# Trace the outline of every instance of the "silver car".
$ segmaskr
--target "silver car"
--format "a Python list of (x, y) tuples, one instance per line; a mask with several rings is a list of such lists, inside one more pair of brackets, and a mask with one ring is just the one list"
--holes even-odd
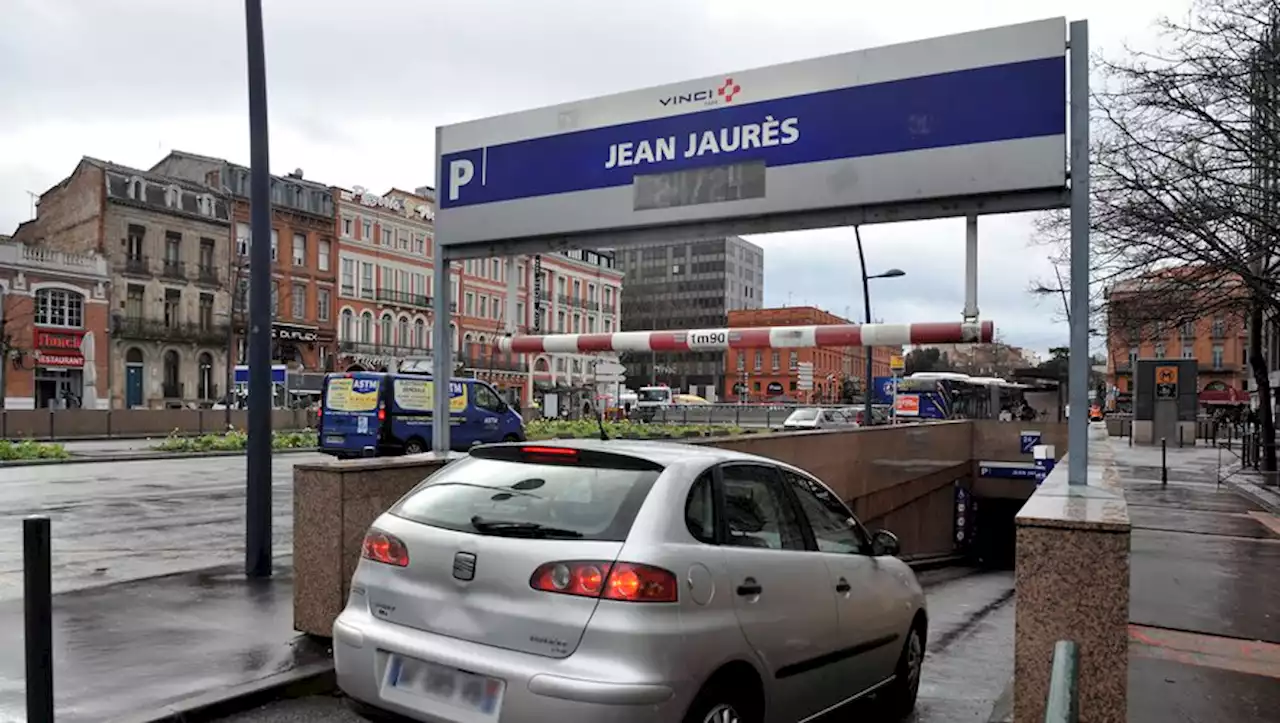
[(339, 686), (365, 714), (393, 713), (433, 723), (545, 723), (549, 721), (628, 723), (796, 723), (874, 693), (894, 716), (906, 716), (915, 706), (927, 630), (925, 599), (913, 571), (896, 557), (898, 542), (890, 532), (868, 533), (833, 492), (806, 472), (778, 461), (716, 448), (647, 442), (578, 440), (482, 446), (431, 476), (379, 517), (368, 532), (347, 605), (333, 627), (333, 655)]
[(853, 419), (840, 410), (819, 408), (801, 408), (793, 411), (784, 422), (783, 426), (785, 430), (805, 430), (826, 429), (839, 427), (856, 426)]

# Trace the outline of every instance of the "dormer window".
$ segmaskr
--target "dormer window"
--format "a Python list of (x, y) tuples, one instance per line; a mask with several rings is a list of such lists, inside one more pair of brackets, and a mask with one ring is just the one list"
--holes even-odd
[(203, 215), (209, 216), (213, 216), (215, 212), (215, 204), (214, 199), (210, 194), (205, 194), (200, 197), (200, 210)]
[(144, 185), (142, 180), (136, 177), (132, 177), (128, 183), (127, 190), (128, 197), (133, 200), (144, 200)]
[(171, 208), (176, 208), (180, 206), (181, 190), (176, 186), (170, 185), (166, 190), (166, 205)]

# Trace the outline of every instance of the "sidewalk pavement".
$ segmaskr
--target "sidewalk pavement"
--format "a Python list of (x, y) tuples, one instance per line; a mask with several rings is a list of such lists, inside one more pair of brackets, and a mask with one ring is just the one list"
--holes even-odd
[(1128, 720), (1137, 723), (1212, 723), (1271, 719), (1280, 708), (1280, 576), (1280, 519), (1227, 485), (1218, 485), (1219, 452), (1210, 446), (1168, 449), (1168, 485), (1162, 486), (1160, 447), (1117, 447), (1116, 461), (1123, 481), (1132, 524), (1131, 551), (1129, 705)]
[[(328, 647), (292, 630), (292, 560), (277, 558), (274, 577), (259, 581), (246, 580), (239, 566), (213, 569), (60, 594), (54, 597), (54, 682), (58, 721), (150, 721), (192, 706), (251, 692), (265, 685), (322, 676), (332, 670)], [(23, 633), (23, 600), (0, 601), (0, 707), (0, 723), (25, 721)]]

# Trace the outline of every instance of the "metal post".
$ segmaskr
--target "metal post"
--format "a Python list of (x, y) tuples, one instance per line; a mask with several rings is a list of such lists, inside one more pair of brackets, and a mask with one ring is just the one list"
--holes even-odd
[(5, 399), (7, 395), (7, 369), (9, 365), (8, 353), (9, 347), (7, 327), (6, 306), (7, 299), (5, 286), (0, 286), (0, 410), (5, 410)]
[[(435, 312), (434, 316), (432, 366), (434, 394), (433, 407), (432, 444), (434, 452), (447, 455), (450, 449), (450, 430), (449, 384), (452, 374), (452, 346), (450, 328), (452, 291), (450, 265), (444, 248), (437, 243), (433, 269), (434, 298)], [(447, 179), (440, 177), (437, 183), (444, 183)], [(439, 131), (437, 131), (437, 149), (439, 146)], [(445, 185), (438, 185), (442, 190)]]
[(976, 215), (966, 216), (965, 290), (965, 300), (962, 318), (966, 321), (978, 320), (979, 312), (977, 301), (978, 279), (978, 219)]
[(1086, 485), (1088, 480), (1088, 384), (1090, 363), (1088, 330), (1090, 321), (1089, 296), (1090, 250), (1089, 228), (1090, 222), (1089, 195), (1089, 66), (1087, 21), (1070, 22), (1069, 37), (1070, 59), (1070, 171), (1071, 193), (1070, 225), (1071, 233), (1070, 266), (1070, 304), (1071, 310), (1069, 372), (1069, 404), (1077, 409), (1077, 416), (1069, 419), (1069, 455), (1068, 484), (1073, 485)]
[(1161, 477), (1162, 487), (1167, 485), (1168, 480), (1167, 461), (1167, 449), (1166, 438), (1162, 437), (1161, 440)]
[(24, 635), (25, 650), (26, 720), (30, 723), (53, 723), (54, 717), (51, 558), (51, 529), (49, 517), (33, 516), (23, 520)]
[[(864, 426), (874, 426), (874, 419), (872, 414), (873, 347), (864, 343), (865, 363), (865, 378), (863, 382), (864, 409), (863, 422)], [(869, 293), (869, 281), (859, 227), (854, 226), (857, 249), (859, 257), (861, 278), (864, 296), (865, 320), (867, 324), (872, 324)]]
[(272, 317), (270, 285), (272, 268), (271, 249), (271, 205), (265, 60), (261, 0), (245, 0), (250, 130), (251, 186), (250, 310), (249, 337), (249, 408), (247, 458), (246, 525), (245, 573), (248, 577), (265, 578), (272, 574), (272, 418), (271, 331)]

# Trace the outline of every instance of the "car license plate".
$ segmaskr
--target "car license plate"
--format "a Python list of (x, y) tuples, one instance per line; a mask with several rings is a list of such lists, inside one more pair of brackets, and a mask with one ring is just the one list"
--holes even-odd
[(389, 659), (388, 670), (388, 682), (391, 687), (436, 700), (464, 710), (473, 711), (496, 718), (500, 709), (505, 684), (501, 680), (416, 659), (392, 654)]
[(329, 435), (325, 437), (326, 444), (341, 445), (344, 443), (344, 437), (340, 435)]

